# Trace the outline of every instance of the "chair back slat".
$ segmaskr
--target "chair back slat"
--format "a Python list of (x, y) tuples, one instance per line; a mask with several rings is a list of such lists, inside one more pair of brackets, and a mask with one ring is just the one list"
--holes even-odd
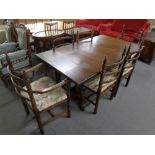
[(20, 96), (22, 100), (25, 100), (31, 103), (32, 107), (32, 108), (36, 110), (37, 109), (36, 106), (37, 108), (34, 98), (33, 93), (30, 82), (26, 76), (26, 75), (25, 71), (22, 76), (22, 78), (15, 73), (16, 72), (11, 72), (11, 70), (7, 69), (9, 70), (9, 74), (11, 78), (12, 84), (14, 85), (16, 93)]
[(14, 85), (16, 93), (22, 98), (24, 98), (29, 101), (30, 101), (30, 99), (25, 97), (26, 96), (23, 96), (21, 92), (25, 92), (25, 93), (29, 94), (28, 90), (26, 86), (26, 84), (24, 80), (18, 76), (10, 72), (9, 73), (9, 74), (11, 78), (12, 84)]
[(65, 33), (69, 34), (73, 34), (74, 32), (75, 25), (74, 21), (63, 21), (63, 29)]
[(131, 43), (129, 47), (128, 47), (127, 51), (123, 65), (120, 77), (121, 79), (125, 77), (125, 76), (130, 74), (131, 72), (131, 75), (136, 65), (138, 59), (139, 59), (142, 49), (143, 51), (144, 46), (142, 46), (140, 45), (138, 50), (133, 52), (130, 52), (131, 48)]
[(135, 67), (136, 63), (140, 56), (142, 49), (143, 51), (143, 46), (139, 48), (139, 50), (132, 52), (131, 53), (129, 48), (128, 52), (129, 51), (126, 56), (125, 60), (124, 64), (125, 62), (124, 66), (124, 69), (132, 67)]
[(98, 91), (100, 93), (102, 89), (102, 86), (109, 83), (110, 85), (110, 83), (114, 83), (118, 82), (119, 79), (122, 71), (122, 69), (124, 62), (126, 54), (125, 49), (127, 48), (125, 47), (123, 51), (123, 52), (122, 56), (123, 55), (121, 59), (114, 63), (109, 65), (107, 65), (107, 60), (105, 56), (105, 58), (102, 65), (102, 69), (101, 71), (99, 84)]
[(58, 23), (56, 22), (54, 23), (44, 23), (44, 29), (45, 33), (46, 31), (50, 31), (54, 33), (58, 31)]
[(115, 64), (107, 65), (105, 64), (104, 70), (103, 68), (101, 75), (102, 73), (103, 75), (103, 77), (102, 84), (112, 83), (111, 82), (117, 81), (117, 80), (119, 77), (121, 72), (124, 59), (123, 57), (120, 61), (113, 63)]

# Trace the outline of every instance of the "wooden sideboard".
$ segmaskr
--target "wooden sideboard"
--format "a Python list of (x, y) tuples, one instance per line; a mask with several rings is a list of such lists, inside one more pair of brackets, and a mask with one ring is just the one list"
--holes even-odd
[(144, 48), (141, 54), (140, 59), (144, 61), (145, 62), (150, 64), (152, 61), (154, 56), (155, 50), (155, 31), (151, 31), (151, 33), (150, 31), (144, 39)]

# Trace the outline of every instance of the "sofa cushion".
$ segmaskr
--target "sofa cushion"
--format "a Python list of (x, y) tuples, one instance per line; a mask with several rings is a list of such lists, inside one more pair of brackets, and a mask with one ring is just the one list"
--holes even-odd
[(97, 25), (103, 24), (112, 23), (113, 21), (113, 19), (80, 19), (76, 21), (76, 25), (84, 25), (82, 24), (90, 25), (99, 26)]
[(147, 24), (147, 19), (118, 19), (114, 20), (114, 22), (112, 26), (112, 30), (121, 31), (124, 24), (126, 27), (126, 28), (138, 31), (146, 22)]
[(107, 36), (117, 37), (115, 38), (120, 37), (120, 32), (115, 31), (111, 31), (110, 30), (106, 31), (101, 31), (100, 34), (109, 35)]

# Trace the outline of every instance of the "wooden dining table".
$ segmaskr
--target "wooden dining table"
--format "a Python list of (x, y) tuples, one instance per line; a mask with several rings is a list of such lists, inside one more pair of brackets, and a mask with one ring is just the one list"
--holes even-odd
[(40, 31), (33, 33), (32, 34), (32, 38), (34, 39), (34, 43), (36, 51), (40, 51), (41, 47), (40, 46), (40, 42), (44, 43), (43, 44), (43, 51), (48, 49), (51, 48), (49, 49), (53, 48), (48, 46), (50, 45), (48, 45), (50, 41), (54, 38), (61, 36), (65, 33), (64, 32), (63, 30), (56, 30), (58, 31), (52, 30), (54, 31)]
[[(55, 52), (52, 50), (46, 51), (35, 55), (40, 59), (40, 60), (56, 70), (67, 77), (78, 85), (80, 85), (89, 79), (101, 70), (102, 63), (105, 57), (107, 58), (107, 63), (110, 64), (115, 62), (121, 59), (121, 56), (125, 46), (129, 46), (130, 43), (126, 41), (104, 35), (94, 36), (92, 42), (88, 39), (78, 44), (62, 46), (62, 47), (56, 49)], [(138, 50), (139, 46), (137, 44), (133, 43), (132, 42), (131, 51), (133, 51)]]

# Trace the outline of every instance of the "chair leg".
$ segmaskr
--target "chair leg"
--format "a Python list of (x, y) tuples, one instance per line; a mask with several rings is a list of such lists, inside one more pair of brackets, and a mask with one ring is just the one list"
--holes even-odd
[(6, 88), (8, 88), (8, 83), (4, 80), (2, 80), (2, 81)]
[(115, 97), (116, 85), (112, 90), (112, 92), (110, 96), (110, 100), (114, 99), (112, 98)]
[(67, 117), (70, 118), (71, 117), (71, 113), (70, 109), (69, 100), (67, 100)]
[(59, 74), (57, 70), (55, 70), (55, 72), (56, 82), (60, 82), (61, 78), (60, 72)]
[(84, 104), (84, 98), (83, 94), (82, 89), (80, 86), (79, 89), (80, 93), (79, 91), (80, 95), (80, 104), (79, 104), (81, 112), (82, 111), (84, 111), (83, 102)]
[(35, 116), (40, 130), (41, 135), (42, 134), (44, 134), (43, 126), (42, 125), (40, 115), (36, 112), (34, 111)]
[(30, 113), (27, 105), (22, 98), (22, 102), (25, 110), (28, 116), (29, 112)]
[(131, 72), (128, 77), (126, 82), (125, 87), (127, 87), (131, 78), (132, 72)]
[(116, 97), (118, 91), (121, 81), (121, 79), (119, 79), (119, 80), (114, 88), (114, 92), (113, 97)]
[(97, 113), (99, 102), (100, 95), (97, 95), (96, 101), (95, 108), (93, 113), (96, 114), (97, 114)]

